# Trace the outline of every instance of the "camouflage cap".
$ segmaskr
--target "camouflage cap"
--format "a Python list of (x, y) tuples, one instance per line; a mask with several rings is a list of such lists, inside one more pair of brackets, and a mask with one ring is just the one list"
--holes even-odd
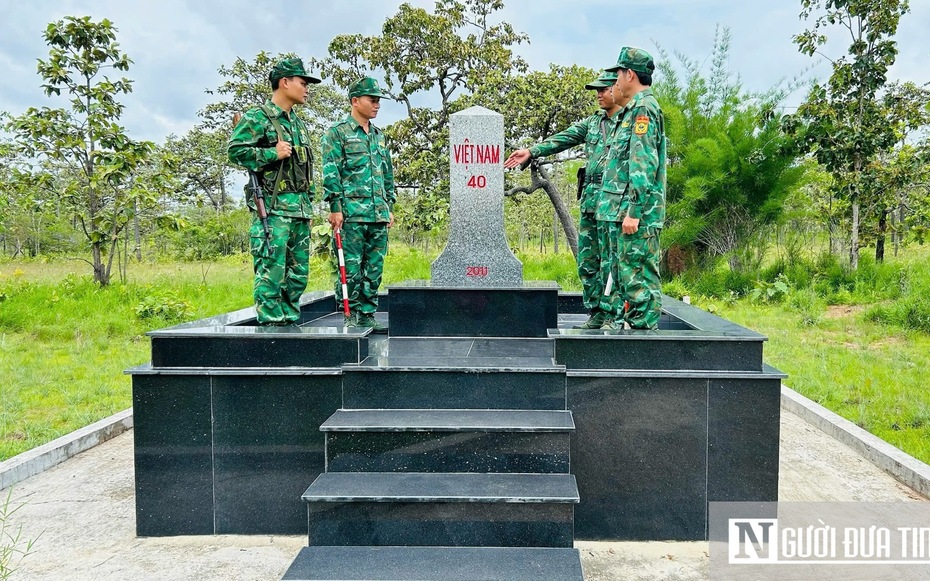
[(301, 59), (299, 58), (289, 58), (280, 61), (274, 65), (269, 75), (269, 80), (273, 82), (278, 79), (297, 76), (305, 79), (307, 83), (320, 83), (321, 79), (312, 76), (308, 74)]
[(597, 79), (585, 85), (584, 88), (588, 90), (606, 88), (612, 86), (616, 81), (619, 75), (615, 72), (603, 71)]
[(645, 74), (652, 74), (655, 68), (655, 64), (651, 55), (642, 49), (630, 47), (623, 47), (618, 57), (616, 65), (605, 69), (607, 71), (617, 71), (620, 69), (628, 69)]
[(381, 89), (378, 83), (374, 78), (368, 77), (364, 77), (352, 83), (349, 87), (348, 93), (350, 98), (363, 96), (388, 97)]

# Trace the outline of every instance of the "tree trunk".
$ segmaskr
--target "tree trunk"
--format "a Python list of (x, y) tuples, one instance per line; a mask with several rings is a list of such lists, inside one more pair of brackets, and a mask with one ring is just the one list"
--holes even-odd
[(851, 270), (856, 271), (858, 267), (859, 251), (859, 223), (860, 217), (859, 215), (860, 207), (857, 199), (852, 202), (852, 208), (851, 229), (849, 257)]
[(110, 278), (108, 270), (104, 266), (102, 259), (101, 242), (95, 242), (91, 244), (94, 276), (94, 281), (101, 286), (107, 286), (110, 282)]
[(878, 228), (878, 233), (875, 252), (875, 259), (877, 263), (882, 263), (884, 259), (885, 242), (887, 227), (887, 220), (888, 212), (886, 209), (882, 209), (880, 214)]
[(219, 210), (222, 212), (226, 210), (226, 202), (225, 179), (225, 170), (221, 167), (219, 172), (220, 194), (220, 206)]
[(566, 236), (566, 241), (574, 257), (577, 259), (578, 251), (578, 235), (572, 218), (560, 194), (553, 184), (548, 174), (542, 166), (535, 166), (534, 171), (538, 171), (540, 175), (543, 179), (541, 183), (542, 187), (549, 197), (561, 224)]
[(135, 249), (135, 256), (138, 263), (141, 263), (142, 259), (141, 246), (141, 234), (138, 213), (138, 202), (137, 199), (134, 203), (134, 209), (133, 226)]

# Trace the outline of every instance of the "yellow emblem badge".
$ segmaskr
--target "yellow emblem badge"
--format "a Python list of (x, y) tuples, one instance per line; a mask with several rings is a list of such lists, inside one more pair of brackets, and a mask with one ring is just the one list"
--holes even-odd
[(646, 116), (638, 116), (635, 121), (634, 128), (634, 133), (637, 135), (643, 135), (647, 132), (649, 124), (649, 118)]

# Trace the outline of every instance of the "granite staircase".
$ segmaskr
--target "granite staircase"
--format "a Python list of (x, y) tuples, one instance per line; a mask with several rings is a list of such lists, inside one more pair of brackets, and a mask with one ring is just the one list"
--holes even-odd
[(326, 469), (302, 495), (308, 506), (308, 547), (303, 548), (283, 578), (289, 580), (528, 580), (583, 581), (579, 553), (573, 548), (574, 506), (580, 501), (576, 481), (570, 470), (570, 437), (575, 425), (566, 405), (565, 367), (554, 363), (550, 339), (390, 338), (390, 353), (374, 353), (359, 364), (343, 366), (343, 407), (321, 425), (326, 441)]

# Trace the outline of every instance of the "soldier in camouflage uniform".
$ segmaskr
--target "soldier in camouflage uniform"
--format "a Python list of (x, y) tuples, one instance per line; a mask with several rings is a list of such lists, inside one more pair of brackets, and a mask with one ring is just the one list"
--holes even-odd
[(309, 83), (319, 83), (320, 79), (309, 76), (300, 58), (290, 58), (276, 63), (269, 75), (273, 95), (264, 105), (248, 110), (234, 129), (228, 144), (228, 159), (256, 174), (264, 196), (271, 236), (268, 244), (247, 185), (247, 202), (254, 215), (250, 235), (254, 272), (254, 299), (256, 304), (257, 322), (261, 325), (282, 325), (297, 324), (300, 319), (299, 299), (307, 285), (309, 269), (311, 204), (315, 192), (312, 180), (312, 156), (307, 128), (292, 108), (307, 101)]
[(602, 195), (597, 211), (597, 218), (611, 223), (612, 276), (620, 286), (621, 299), (627, 303), (627, 309), (619, 301), (610, 306), (615, 320), (603, 328), (623, 328), (623, 319), (632, 329), (656, 329), (661, 313), (661, 284), (658, 266), (660, 258), (659, 235), (664, 224), (665, 211), (666, 163), (667, 156), (663, 113), (650, 88), (655, 64), (650, 54), (641, 49), (623, 46), (615, 66), (606, 70), (617, 71), (618, 77), (614, 91), (629, 99), (624, 116), (612, 140), (602, 184)]
[(622, 103), (615, 101), (613, 87), (618, 74), (604, 71), (595, 81), (585, 85), (585, 89), (596, 90), (599, 111), (528, 149), (521, 149), (512, 153), (505, 162), (506, 169), (516, 167), (531, 159), (554, 154), (584, 143), (587, 162), (583, 173), (578, 176), (584, 182), (579, 184), (580, 200), (580, 221), (579, 225), (577, 267), (583, 290), (583, 303), (590, 312), (588, 320), (577, 327), (584, 329), (598, 329), (604, 324), (608, 313), (600, 309), (609, 262), (605, 260), (602, 266), (602, 247), (607, 248), (607, 233), (605, 228), (599, 228), (595, 217), (600, 191), (608, 140), (621, 116)]
[[(350, 312), (344, 323), (348, 327), (372, 328), (374, 332), (386, 332), (386, 328), (375, 319), (378, 303), (378, 290), (382, 279), (383, 263), (388, 245), (388, 229), (394, 223), (393, 206), (396, 198), (391, 157), (383, 132), (369, 122), (378, 114), (381, 98), (385, 96), (375, 79), (366, 76), (349, 86), (349, 96), (352, 109), (350, 115), (327, 131), (322, 140), (324, 198), (330, 208), (329, 222), (335, 230), (341, 227)], [(341, 296), (341, 284), (337, 281), (337, 296)]]

